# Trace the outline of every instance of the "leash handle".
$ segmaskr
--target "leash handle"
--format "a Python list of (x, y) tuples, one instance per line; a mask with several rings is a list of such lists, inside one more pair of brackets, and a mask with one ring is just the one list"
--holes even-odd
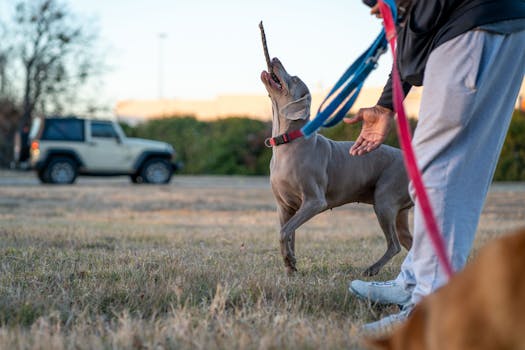
[(449, 278), (453, 275), (453, 270), (449, 259), (446, 252), (445, 245), (426, 191), (411, 142), (411, 135), (403, 104), (404, 96), (400, 77), (397, 64), (396, 45), (396, 29), (395, 25), (396, 9), (395, 3), (391, 0), (379, 0), (379, 7), (383, 20), (386, 36), (391, 48), (393, 56), (393, 69), (392, 76), (394, 109), (397, 114), (396, 123), (401, 146), (404, 156), (405, 166), (415, 189), (416, 195), (421, 207), (426, 227), (435, 251), (441, 264)]

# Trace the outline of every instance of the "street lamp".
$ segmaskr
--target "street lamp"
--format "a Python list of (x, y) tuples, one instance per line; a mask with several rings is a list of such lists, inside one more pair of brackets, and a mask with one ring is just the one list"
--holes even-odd
[(164, 69), (163, 64), (164, 64), (163, 59), (163, 43), (165, 38), (166, 40), (167, 34), (165, 33), (159, 33), (158, 36), (158, 90), (158, 97), (159, 99), (163, 99), (163, 74), (164, 76), (163, 67)]

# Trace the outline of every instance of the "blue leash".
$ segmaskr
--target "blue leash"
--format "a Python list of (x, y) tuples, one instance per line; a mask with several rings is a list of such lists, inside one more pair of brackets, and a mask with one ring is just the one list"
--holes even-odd
[[(345, 72), (322, 102), (314, 119), (308, 122), (301, 130), (305, 138), (309, 137), (321, 127), (332, 127), (341, 121), (355, 102), (364, 83), (371, 71), (377, 67), (377, 61), (382, 54), (387, 51), (387, 42), (384, 28), (372, 44)], [(395, 4), (393, 0), (386, 0), (393, 10), (395, 19), (397, 16)]]

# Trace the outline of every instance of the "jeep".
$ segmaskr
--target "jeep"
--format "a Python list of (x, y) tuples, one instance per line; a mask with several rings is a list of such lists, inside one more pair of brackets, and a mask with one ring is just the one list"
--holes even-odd
[(119, 124), (113, 121), (72, 117), (49, 117), (34, 119), (30, 133), (30, 166), (35, 170), (38, 177), (42, 183), (51, 184), (73, 184), (78, 175), (110, 176), (115, 175), (128, 175), (133, 183), (168, 184), (174, 171), (180, 169), (180, 164), (172, 162), (175, 156), (175, 151), (170, 144), (157, 141), (126, 137)]

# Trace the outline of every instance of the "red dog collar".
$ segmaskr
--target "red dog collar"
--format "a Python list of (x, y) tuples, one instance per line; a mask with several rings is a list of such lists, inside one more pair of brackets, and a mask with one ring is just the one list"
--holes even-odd
[(288, 143), (294, 140), (304, 136), (303, 132), (299, 129), (291, 132), (282, 134), (275, 137), (267, 138), (264, 143), (269, 148), (283, 144)]

